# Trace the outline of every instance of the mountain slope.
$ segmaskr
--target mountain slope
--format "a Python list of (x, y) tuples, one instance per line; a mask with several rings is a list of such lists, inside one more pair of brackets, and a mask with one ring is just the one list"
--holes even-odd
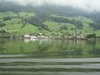
[(17, 35), (19, 36), (27, 34), (34, 34), (42, 32), (43, 34), (48, 35), (55, 34), (59, 35), (68, 34), (66, 33), (73, 34), (75, 33), (80, 34), (78, 33), (89, 34), (96, 33), (97, 36), (100, 36), (100, 25), (99, 18), (100, 20), (98, 13), (99, 15), (99, 12), (87, 13), (79, 9), (77, 9), (70, 7), (59, 6), (51, 5), (45, 5), (33, 7), (34, 6), (22, 6), (11, 3), (10, 3), (5, 2), (1, 4), (0, 11), (0, 32), (2, 32), (3, 31), (12, 35)]

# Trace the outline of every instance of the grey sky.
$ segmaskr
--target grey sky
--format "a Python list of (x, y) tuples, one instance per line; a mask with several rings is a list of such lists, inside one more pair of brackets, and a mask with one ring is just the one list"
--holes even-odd
[(93, 11), (100, 11), (100, 0), (6, 0), (4, 1), (9, 1), (18, 3), (22, 5), (29, 5), (27, 4), (36, 5), (40, 5), (44, 3), (45, 1), (45, 3), (54, 4), (63, 5), (75, 7), (80, 8), (84, 10)]

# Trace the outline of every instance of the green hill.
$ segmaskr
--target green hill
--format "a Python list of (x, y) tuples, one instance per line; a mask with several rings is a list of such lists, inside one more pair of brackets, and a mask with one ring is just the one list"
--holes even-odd
[(85, 34), (90, 34), (94, 33), (98, 36), (100, 36), (100, 12), (93, 12), (89, 13), (85, 12), (82, 10), (78, 8), (75, 8), (66, 6), (62, 6), (51, 4), (53, 5), (44, 4), (40, 6), (35, 6), (25, 5), (27, 6), (20, 5), (12, 2), (8, 2), (2, 1), (0, 3), (0, 34), (5, 34), (20, 36), (27, 34), (34, 34), (43, 33), (45, 35), (52, 35), (50, 34), (61, 35), (72, 34), (76, 33), (77, 34), (81, 33), (87, 35)]
[(27, 34), (33, 34), (42, 32), (43, 34), (48, 35), (52, 34), (53, 33), (60, 35), (62, 35), (64, 33), (71, 33), (69, 34), (76, 33), (80, 33), (80, 32), (84, 34), (87, 34), (96, 33), (97, 36), (100, 36), (100, 28), (99, 30), (100, 26), (100, 25), (96, 23), (92, 19), (82, 16), (76, 16), (70, 17), (51, 14), (50, 16), (50, 14), (46, 16), (45, 15), (43, 19), (42, 20), (43, 14), (42, 16), (34, 12), (27, 11), (17, 12), (10, 11), (6, 12), (0, 12), (0, 30), (6, 31), (5, 32), (10, 34), (13, 35), (21, 36)]
[(29, 22), (25, 22), (26, 17), (27, 18), (33, 17), (36, 15), (34, 13), (26, 12), (21, 12), (17, 13), (11, 12), (1, 12), (0, 15), (1, 15), (0, 18), (0, 29), (2, 29), (6, 32), (14, 35), (21, 35), (33, 33), (39, 30), (38, 29), (37, 27), (33, 25), (28, 23)]

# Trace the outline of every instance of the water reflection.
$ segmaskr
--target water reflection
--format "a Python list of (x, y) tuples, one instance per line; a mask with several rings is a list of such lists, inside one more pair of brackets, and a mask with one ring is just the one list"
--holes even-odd
[(100, 40), (93, 41), (89, 40), (52, 40), (38, 39), (40, 40), (35, 39), (31, 40), (27, 39), (23, 40), (16, 40), (4, 39), (0, 39), (0, 75), (99, 75), (100, 73)]
[(36, 39), (24, 39), (24, 42), (27, 43), (32, 42), (36, 42), (38, 40)]
[(0, 42), (0, 53), (3, 54), (27, 54), (31, 56), (39, 58), (37, 57), (45, 58), (43, 57), (48, 58), (71, 58), (86, 57), (100, 57), (100, 42), (99, 40), (95, 41), (87, 40), (49, 40), (41, 39), (39, 40), (35, 39), (31, 40), (27, 39), (23, 40), (15, 40), (5, 39), (1, 39)]

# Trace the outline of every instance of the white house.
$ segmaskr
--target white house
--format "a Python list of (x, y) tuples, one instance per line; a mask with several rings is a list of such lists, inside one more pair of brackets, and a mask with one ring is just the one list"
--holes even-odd
[(30, 37), (31, 36), (27, 34), (23, 36), (25, 37), (23, 38), (29, 39)]

